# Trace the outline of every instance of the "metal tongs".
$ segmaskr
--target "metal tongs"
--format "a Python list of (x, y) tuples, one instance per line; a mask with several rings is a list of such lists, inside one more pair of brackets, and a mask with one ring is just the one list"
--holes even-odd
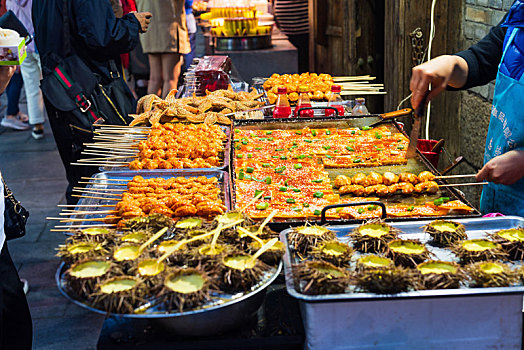
[(416, 154), (417, 143), (420, 134), (421, 122), (425, 109), (427, 100), (430, 90), (428, 90), (425, 94), (419, 105), (415, 110), (413, 118), (413, 122), (412, 129), (410, 134), (409, 145), (407, 150), (406, 157), (408, 159), (414, 158)]

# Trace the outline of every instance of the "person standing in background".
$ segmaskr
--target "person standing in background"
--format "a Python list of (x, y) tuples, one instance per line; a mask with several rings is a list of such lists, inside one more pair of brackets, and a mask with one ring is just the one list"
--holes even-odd
[(309, 68), (309, 17), (308, 0), (274, 0), (274, 16), (280, 30), (287, 36), (289, 40), (298, 50), (298, 72), (303, 73), (308, 72)]
[(194, 16), (192, 7), (193, 3), (193, 0), (185, 0), (185, 6), (186, 20), (189, 38), (190, 46), (190, 52), (184, 55), (184, 71), (188, 70), (195, 56), (196, 44), (196, 38), (197, 28), (196, 21)]
[[(5, 201), (0, 199), (0, 349), (5, 350), (30, 350), (32, 346), (32, 324), (30, 312), (22, 285), (15, 266), (10, 256), (4, 230), (4, 221)], [(13, 66), (0, 66), (0, 94), (4, 91), (8, 83), (16, 68)], [(4, 188), (0, 184), (0, 198), (4, 198)]]
[(151, 12), (154, 18), (147, 33), (141, 35), (140, 39), (144, 53), (148, 54), (150, 69), (150, 77), (148, 85), (148, 94), (156, 94), (164, 98), (172, 90), (177, 88), (179, 78), (183, 61), (182, 55), (190, 52), (190, 47), (184, 7), (184, 0), (136, 0), (137, 8), (139, 12)]
[[(26, 95), (29, 119), (29, 123), (33, 126), (32, 137), (37, 140), (44, 138), (44, 125), (45, 119), (44, 104), (42, 92), (39, 87), (42, 74), (40, 63), (40, 55), (36, 52), (34, 42), (32, 42), (26, 47), (27, 53), (27, 57), (21, 65), (21, 71)], [(18, 18), (26, 28), (30, 35), (34, 36), (34, 29), (32, 21), (32, 0), (6, 0), (7, 10), (11, 10)]]

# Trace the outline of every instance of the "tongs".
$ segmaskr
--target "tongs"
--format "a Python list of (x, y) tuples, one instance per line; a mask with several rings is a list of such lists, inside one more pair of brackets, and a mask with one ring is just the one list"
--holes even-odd
[(408, 159), (414, 158), (416, 154), (416, 150), (418, 139), (420, 134), (421, 122), (425, 109), (427, 100), (430, 90), (428, 90), (425, 94), (419, 105), (416, 109), (413, 118), (413, 122), (412, 129), (410, 134), (409, 145), (407, 150), (406, 157)]

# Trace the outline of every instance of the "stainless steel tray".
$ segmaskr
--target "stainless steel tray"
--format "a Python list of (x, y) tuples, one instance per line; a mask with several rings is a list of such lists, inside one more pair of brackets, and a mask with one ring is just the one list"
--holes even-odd
[[(156, 307), (151, 308), (140, 314), (113, 314), (113, 316), (132, 319), (150, 319), (154, 320), (166, 328), (181, 334), (198, 336), (215, 334), (232, 329), (251, 317), (258, 309), (264, 300), (267, 287), (278, 277), (282, 268), (282, 262), (278, 266), (265, 274), (265, 278), (251, 291), (246, 293), (228, 294), (212, 294), (212, 300), (202, 307), (193, 310), (182, 312), (167, 312)], [(66, 264), (62, 263), (54, 276), (60, 293), (70, 301), (75, 304), (90, 311), (101, 314), (110, 315), (105, 311), (97, 309), (75, 298), (68, 293), (67, 286), (63, 276), (67, 268)]]
[[(292, 265), (299, 261), (291, 255), (288, 238), (289, 229), (280, 233), (280, 240), (285, 243), (286, 252), (283, 258), (287, 290), (290, 295), (306, 303), (349, 302), (377, 300), (405, 299), (416, 298), (433, 298), (488, 295), (493, 294), (524, 294), (524, 286), (520, 286), (497, 288), (468, 288), (433, 290), (410, 291), (403, 293), (388, 295), (382, 295), (371, 293), (365, 293), (349, 291), (343, 294), (321, 295), (306, 295), (297, 290), (292, 272)], [(483, 238), (489, 233), (504, 229), (524, 226), (524, 218), (513, 216), (505, 217), (465, 219), (454, 220), (465, 225), (468, 238)], [(401, 230), (400, 238), (418, 239), (425, 243), (431, 239), (424, 233), (421, 227), (433, 220), (426, 221), (406, 222), (395, 222), (390, 224)], [(338, 226), (327, 226), (330, 230), (335, 231), (339, 240), (344, 241), (350, 241), (345, 235), (352, 231), (358, 225), (342, 225)], [(452, 253), (448, 250), (427, 244), (428, 249), (436, 255), (436, 259), (447, 261), (453, 261)], [(521, 266), (523, 262), (512, 262), (512, 266)], [(359, 255), (358, 251), (354, 256), (356, 260)]]
[[(337, 117), (273, 119), (255, 120), (234, 120), (233, 128), (245, 130), (258, 130), (263, 129), (272, 130), (276, 129), (291, 130), (305, 127), (326, 128), (345, 128), (369, 126), (376, 123), (385, 124), (409, 137), (398, 123), (394, 120), (381, 122), (381, 116), (372, 114), (358, 117)], [(396, 173), (405, 172), (420, 172), (427, 169), (438, 176), (439, 172), (417, 149), (417, 156), (404, 165), (384, 166), (364, 168), (338, 169), (326, 169), (332, 181), (339, 175), (353, 175), (357, 172), (377, 171), (381, 173), (388, 171)], [(474, 210), (468, 214), (439, 216), (439, 218), (454, 219), (480, 217), (480, 212), (464, 197), (463, 193), (452, 187), (441, 188), (436, 195), (422, 195), (423, 201), (431, 201), (441, 196), (446, 196), (454, 200), (460, 200)], [(306, 221), (302, 219), (290, 219), (281, 221), (275, 220), (269, 225), (275, 230), (281, 231), (291, 226), (303, 225)], [(235, 208), (236, 197), (235, 182), (236, 173), (234, 164), (235, 150), (231, 143), (231, 163), (230, 174), (232, 207)], [(326, 222), (333, 225), (360, 223), (362, 219), (330, 219)], [(427, 217), (394, 217), (385, 219), (389, 221), (400, 222), (411, 222), (415, 220), (427, 220)], [(358, 202), (339, 206), (359, 205)], [(437, 180), (441, 184), (449, 183), (444, 180)], [(310, 221), (321, 221), (321, 216)], [(387, 204), (388, 198), (379, 200)], [(400, 197), (395, 196), (394, 201)]]
[[(220, 125), (221, 129), (226, 135), (226, 139), (224, 142), (224, 148), (222, 164), (221, 166), (210, 168), (194, 168), (172, 169), (165, 169), (143, 170), (130, 170), (133, 171), (141, 171), (139, 172), (148, 171), (155, 171), (164, 172), (176, 170), (177, 171), (189, 171), (212, 170), (226, 170), (229, 168), (231, 152), (231, 128), (228, 126)], [(101, 172), (108, 171), (124, 171), (125, 169), (129, 170), (127, 166), (102, 166), (98, 168)], [(123, 160), (125, 162), (131, 162), (135, 157), (130, 157)], [(121, 137), (125, 138), (126, 134)], [(145, 141), (148, 138), (144, 138)]]
[[(227, 209), (231, 209), (230, 192), (230, 181), (228, 172), (220, 170), (203, 169), (199, 170), (192, 169), (182, 170), (171, 170), (158, 171), (156, 170), (134, 171), (108, 171), (95, 174), (90, 182), (86, 187), (86, 190), (95, 190), (101, 193), (106, 189), (122, 189), (122, 187), (114, 185), (119, 182), (112, 182), (104, 181), (104, 179), (113, 179), (130, 180), (135, 176), (141, 176), (144, 178), (153, 178), (160, 177), (165, 179), (173, 177), (195, 177), (202, 176), (218, 178), (218, 185), (221, 190), (222, 199)], [(79, 206), (75, 208), (76, 210), (87, 211), (94, 208), (98, 205), (116, 205), (116, 201), (112, 200), (97, 198), (81, 198), (78, 203)], [(84, 214), (70, 217), (74, 219), (91, 219), (100, 218), (101, 220), (108, 214)], [(98, 194), (86, 193), (85, 196), (92, 197), (100, 197)], [(75, 221), (75, 224), (81, 224), (86, 222)], [(109, 206), (103, 209), (110, 209)], [(99, 182), (105, 182), (102, 184)]]
[(272, 38), (270, 34), (266, 35), (247, 36), (235, 37), (228, 37), (212, 36), (213, 43), (215, 50), (220, 51), (234, 51), (257, 50), (271, 48), (272, 46)]

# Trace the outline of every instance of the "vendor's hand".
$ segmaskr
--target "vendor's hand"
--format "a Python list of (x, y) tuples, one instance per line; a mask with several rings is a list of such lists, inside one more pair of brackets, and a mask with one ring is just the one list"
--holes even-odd
[(410, 83), (410, 89), (412, 92), (411, 102), (415, 111), (423, 99), (431, 83), (432, 91), (428, 94), (427, 103), (439, 94), (449, 85), (456, 87), (460, 87), (464, 85), (467, 79), (468, 66), (465, 60), (459, 56), (443, 55), (417, 66), (412, 69), (412, 77)]
[(16, 66), (0, 66), (0, 94), (4, 92), (12, 76), (15, 72), (16, 70)]
[(140, 31), (141, 33), (145, 33), (148, 29), (148, 28), (152, 15), (150, 12), (136, 12), (134, 13), (133, 13), (139, 22), (140, 24)]
[(524, 177), (524, 151), (517, 150), (513, 150), (496, 157), (487, 162), (484, 166), (478, 173), (476, 176), (476, 181), (488, 181), (497, 184), (511, 185)]

